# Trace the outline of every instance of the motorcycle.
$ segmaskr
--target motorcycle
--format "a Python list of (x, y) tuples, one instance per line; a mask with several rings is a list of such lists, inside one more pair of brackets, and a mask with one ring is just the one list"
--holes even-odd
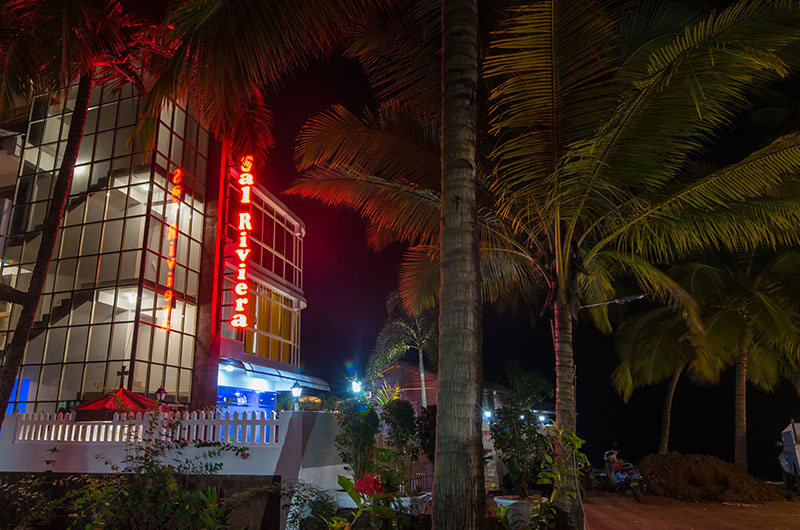
[(606, 465), (604, 470), (597, 469), (593, 470), (593, 486), (602, 489), (611, 489), (625, 497), (627, 490), (631, 490), (633, 496), (636, 501), (642, 503), (642, 493), (646, 487), (642, 476), (638, 469), (631, 463), (617, 461), (615, 453), (613, 459), (609, 453), (606, 454)]

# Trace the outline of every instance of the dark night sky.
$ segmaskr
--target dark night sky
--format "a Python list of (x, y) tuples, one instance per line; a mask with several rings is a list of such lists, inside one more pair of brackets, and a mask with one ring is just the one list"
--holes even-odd
[[(305, 240), (304, 289), (309, 306), (302, 313), (301, 361), (308, 373), (326, 378), (334, 391), (343, 392), (348, 374), (344, 363), (353, 360), (360, 375), (384, 318), (386, 295), (397, 286), (397, 270), (403, 249), (396, 245), (376, 254), (367, 247), (361, 218), (347, 209), (326, 207), (317, 202), (279, 193), (290, 186), (296, 175), (293, 159), (294, 140), (304, 121), (337, 102), (356, 112), (371, 102), (369, 86), (356, 63), (337, 59), (314, 65), (306, 72), (299, 74), (278, 93), (274, 100), (276, 148), (272, 152), (265, 185), (305, 221), (307, 232)], [(622, 444), (623, 457), (634, 460), (657, 449), (665, 384), (636, 391), (630, 403), (625, 405), (611, 387), (610, 375), (617, 363), (610, 340), (582, 322), (575, 340), (578, 386), (579, 434), (587, 439), (587, 454), (596, 464), (614, 439)], [(671, 448), (679, 451), (706, 453), (733, 460), (733, 380), (729, 369), (717, 386), (696, 387), (686, 377), (679, 383), (673, 408)], [(546, 319), (531, 327), (527, 315), (499, 315), (488, 307), (484, 312), (484, 358), (493, 360), (483, 368), (487, 379), (503, 383), (501, 362), (496, 360), (517, 359), (554, 380), (553, 348)], [(778, 479), (777, 450), (773, 443), (792, 416), (800, 419), (800, 400), (788, 384), (782, 384), (773, 395), (748, 387), (749, 456), (752, 474)]]

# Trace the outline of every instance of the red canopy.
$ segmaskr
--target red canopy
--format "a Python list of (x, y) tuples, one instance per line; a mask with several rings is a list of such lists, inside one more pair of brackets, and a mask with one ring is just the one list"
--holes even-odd
[(157, 401), (150, 399), (122, 388), (120, 388), (112, 394), (103, 396), (76, 406), (71, 410), (78, 412), (87, 411), (107, 411), (140, 412), (154, 409), (158, 405)]

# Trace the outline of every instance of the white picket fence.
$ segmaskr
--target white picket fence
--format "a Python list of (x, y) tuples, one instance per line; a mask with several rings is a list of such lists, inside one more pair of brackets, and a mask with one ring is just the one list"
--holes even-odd
[(153, 435), (175, 440), (184, 440), (191, 443), (204, 442), (224, 442), (236, 445), (259, 446), (280, 446), (279, 420), (276, 414), (269, 414), (263, 411), (218, 413), (192, 412), (161, 413), (160, 417), (153, 418), (152, 413), (114, 414), (112, 421), (76, 422), (73, 415), (43, 413), (21, 414), (17, 420), (14, 443), (38, 443), (47, 444), (58, 442), (121, 445), (142, 440)]

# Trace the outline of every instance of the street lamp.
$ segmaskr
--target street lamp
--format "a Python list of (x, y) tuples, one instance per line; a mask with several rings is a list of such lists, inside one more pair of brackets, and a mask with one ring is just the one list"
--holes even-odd
[(352, 381), (351, 385), (353, 393), (358, 394), (360, 394), (362, 389), (362, 384), (357, 378)]
[(292, 395), (294, 398), (294, 411), (299, 411), (299, 398), (302, 393), (302, 388), (297, 381), (291, 388)]
[(483, 413), (486, 420), (487, 420), (491, 419), (492, 415), (492, 411), (488, 409), (487, 409), (483, 411)]
[(162, 384), (155, 392), (156, 397), (159, 403), (162, 404), (164, 403), (166, 398), (167, 393)]

